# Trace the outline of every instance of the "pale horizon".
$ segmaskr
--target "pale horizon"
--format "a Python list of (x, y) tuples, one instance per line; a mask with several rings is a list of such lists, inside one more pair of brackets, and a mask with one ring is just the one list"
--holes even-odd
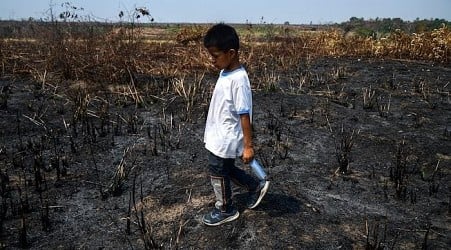
[[(123, 19), (129, 18), (134, 9), (142, 7), (148, 9), (155, 23), (215, 23), (219, 22), (232, 23), (265, 23), (282, 24), (286, 22), (293, 24), (320, 24), (339, 23), (347, 21), (352, 17), (363, 18), (367, 20), (379, 18), (400, 18), (405, 21), (440, 19), (451, 21), (451, 0), (431, 0), (427, 1), (421, 0), (400, 1), (390, 0), (369, 0), (364, 2), (360, 0), (309, 0), (297, 1), (293, 0), (265, 1), (264, 0), (256, 2), (232, 0), (227, 1), (227, 5), (222, 1), (194, 0), (188, 1), (164, 0), (159, 1), (127, 0), (99, 0), (95, 1), (83, 0), (69, 1), (73, 5), (84, 10), (75, 10), (79, 16), (97, 21), (115, 22), (120, 20), (118, 15), (121, 10), (125, 13)], [(61, 4), (68, 1), (33, 0), (2, 0), (0, 7), (0, 20), (26, 20), (32, 18), (37, 20), (50, 18), (49, 10), (52, 8), (54, 16), (66, 10)], [(150, 17), (141, 18), (141, 22), (150, 22)]]

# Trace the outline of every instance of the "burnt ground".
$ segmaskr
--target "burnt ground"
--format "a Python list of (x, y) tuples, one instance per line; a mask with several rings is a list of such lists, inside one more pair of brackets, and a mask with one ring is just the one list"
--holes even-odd
[[(245, 191), (235, 187), (234, 198), (241, 214), (238, 220), (220, 227), (205, 227), (200, 219), (213, 205), (213, 194), (206, 171), (206, 156), (202, 141), (206, 101), (198, 101), (195, 108), (187, 113), (182, 99), (176, 96), (147, 97), (147, 107), (137, 107), (105, 92), (87, 96), (82, 88), (68, 87), (68, 83), (42, 85), (33, 81), (5, 76), (1, 80), (3, 104), (0, 114), (0, 164), (2, 176), (1, 195), (1, 248), (64, 249), (80, 248), (141, 249), (145, 247), (180, 248), (287, 249), (420, 249), (449, 249), (451, 242), (451, 159), (451, 111), (450, 88), (451, 70), (449, 66), (422, 62), (373, 59), (342, 59), (326, 58), (301, 66), (295, 82), (283, 74), (278, 78), (280, 89), (267, 88), (254, 91), (254, 139), (257, 157), (265, 166), (271, 181), (269, 192), (258, 208), (249, 211), (244, 208)], [(347, 152), (341, 167), (349, 166), (347, 173), (342, 173), (337, 156)], [(364, 89), (369, 90), (368, 100), (363, 101)], [(205, 80), (212, 85), (215, 73)], [(141, 85), (149, 84), (143, 77)]]

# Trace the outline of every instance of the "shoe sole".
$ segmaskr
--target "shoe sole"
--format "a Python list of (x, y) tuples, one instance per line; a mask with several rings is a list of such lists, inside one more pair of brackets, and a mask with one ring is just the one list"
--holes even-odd
[(253, 209), (258, 206), (265, 195), (266, 194), (269, 187), (269, 183), (271, 182), (267, 181), (266, 180), (264, 187), (261, 189), (259, 197), (256, 202), (253, 206), (248, 207), (249, 209)]
[(208, 226), (218, 226), (228, 222), (234, 221), (235, 220), (239, 217), (240, 213), (239, 214), (238, 210), (236, 214), (225, 219), (216, 223), (208, 223), (203, 220), (203, 223)]

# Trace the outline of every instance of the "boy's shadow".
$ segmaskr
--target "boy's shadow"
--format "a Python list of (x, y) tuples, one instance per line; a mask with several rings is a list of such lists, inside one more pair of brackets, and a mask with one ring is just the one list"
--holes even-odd
[[(274, 193), (268, 192), (263, 199), (257, 208), (254, 209), (254, 210), (267, 212), (269, 216), (274, 217), (278, 217), (289, 214), (298, 214), (301, 210), (300, 201), (294, 197), (281, 193)], [(248, 195), (245, 193), (235, 195), (235, 198), (238, 204), (238, 208), (241, 212), (245, 209), (246, 200)]]

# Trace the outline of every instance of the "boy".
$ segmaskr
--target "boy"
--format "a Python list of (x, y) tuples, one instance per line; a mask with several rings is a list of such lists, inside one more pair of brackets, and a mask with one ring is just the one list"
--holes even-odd
[(267, 191), (269, 184), (268, 180), (258, 181), (246, 172), (234, 165), (235, 158), (241, 156), (244, 163), (249, 163), (254, 157), (251, 126), (252, 112), (252, 96), (250, 84), (246, 70), (241, 65), (239, 59), (239, 38), (234, 28), (224, 24), (217, 24), (210, 28), (204, 38), (204, 45), (212, 57), (212, 64), (221, 71), (212, 95), (207, 118), (204, 136), (205, 147), (209, 151), (208, 160), (211, 182), (216, 198), (215, 209), (203, 216), (203, 223), (210, 226), (216, 226), (239, 218), (239, 213), (232, 203), (231, 196), (231, 181), (249, 190), (249, 195), (247, 207), (253, 209), (258, 205)]

